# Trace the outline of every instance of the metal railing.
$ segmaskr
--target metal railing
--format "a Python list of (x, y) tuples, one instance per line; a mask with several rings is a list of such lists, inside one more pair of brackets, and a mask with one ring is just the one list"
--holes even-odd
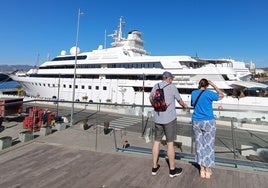
[[(17, 129), (14, 129), (13, 135), (6, 135), (6, 131), (0, 132), (0, 137), (7, 136), (13, 137), (13, 143), (19, 143), (18, 134), (24, 130), (23, 125), (24, 118), (29, 115), (26, 110), (33, 107), (38, 107), (42, 109), (47, 109), (55, 114), (55, 116), (64, 117), (70, 122), (72, 104), (74, 107), (73, 126), (67, 123), (67, 127), (80, 132), (88, 137), (94, 144), (93, 148), (97, 151), (107, 150), (120, 151), (126, 151), (131, 152), (151, 154), (151, 143), (154, 139), (153, 135), (154, 131), (153, 110), (150, 106), (104, 103), (73, 102), (69, 101), (43, 100), (32, 99), (0, 105), (1, 109), (7, 110), (16, 106), (22, 105), (22, 113), (13, 114), (7, 114), (3, 124), (8, 129), (12, 129), (15, 127), (10, 123), (16, 122)], [(266, 116), (267, 111), (254, 111), (254, 114), (259, 114), (254, 118), (250, 118), (249, 115), (253, 111), (239, 110), (214, 109), (217, 125), (216, 143), (215, 144), (216, 164), (230, 166), (237, 168), (241, 166), (251, 168), (255, 170), (267, 170), (268, 146), (268, 124)], [(176, 148), (176, 158), (190, 161), (194, 161), (195, 148), (192, 130), (191, 119), (192, 109), (184, 110), (177, 107), (178, 117), (178, 142), (182, 143), (181, 148)], [(104, 135), (104, 122), (109, 122), (110, 133)], [(120, 146), (125, 140), (129, 140), (131, 147), (124, 149)], [(34, 125), (32, 125), (33, 134), (36, 135), (33, 139), (40, 136), (40, 130), (34, 130)], [(86, 131), (80, 126), (84, 124), (85, 118), (90, 128)], [(163, 152), (166, 149), (164, 145), (162, 146)], [(248, 115), (243, 118), (243, 114)], [(54, 127), (54, 131), (59, 131)]]

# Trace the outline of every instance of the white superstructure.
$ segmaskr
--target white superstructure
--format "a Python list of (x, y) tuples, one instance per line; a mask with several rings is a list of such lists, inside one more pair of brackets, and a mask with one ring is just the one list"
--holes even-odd
[[(161, 76), (164, 71), (170, 71), (175, 77), (173, 83), (177, 86), (185, 101), (190, 101), (190, 95), (192, 90), (197, 88), (197, 84), (201, 78), (206, 78), (212, 81), (229, 95), (234, 95), (234, 87), (242, 88), (246, 87), (241, 81), (250, 78), (250, 73), (243, 63), (228, 59), (201, 59), (196, 57), (184, 56), (150, 56), (144, 48), (141, 31), (133, 30), (129, 32), (127, 38), (124, 38), (122, 34), (122, 18), (120, 18), (120, 23), (118, 28), (115, 33), (111, 35), (114, 40), (110, 48), (104, 48), (100, 46), (95, 50), (88, 52), (80, 52), (79, 48), (77, 56), (73, 53), (77, 50), (73, 47), (70, 51), (71, 55), (66, 55), (66, 51), (62, 51), (60, 56), (55, 57), (53, 60), (45, 62), (36, 69), (32, 69), (24, 75), (10, 75), (12, 79), (18, 81), (29, 96), (36, 96), (44, 98), (57, 98), (60, 100), (72, 100), (73, 92), (73, 85), (74, 73), (76, 74), (75, 87), (75, 100), (83, 101), (104, 102), (132, 104), (149, 104), (148, 96), (154, 84), (161, 80)], [(219, 102), (222, 105), (236, 103), (238, 99), (230, 96)], [(268, 107), (267, 97), (264, 103)], [(257, 87), (264, 87), (264, 85), (260, 85)], [(255, 99), (255, 104), (251, 105), (258, 105)], [(76, 71), (74, 71), (76, 61)], [(238, 100), (241, 104), (242, 99)], [(263, 105), (262, 101), (259, 105)], [(247, 105), (250, 105), (247, 100)]]

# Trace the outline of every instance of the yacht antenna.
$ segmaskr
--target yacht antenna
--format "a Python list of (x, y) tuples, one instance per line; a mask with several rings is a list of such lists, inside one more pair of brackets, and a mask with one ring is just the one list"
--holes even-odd
[(123, 36), (122, 37), (123, 33), (122, 35), (122, 29), (125, 23), (123, 21), (122, 15), (119, 20), (119, 25), (117, 35), (117, 40), (120, 41), (121, 40)]
[(38, 52), (37, 57), (37, 59), (35, 63), (35, 68), (37, 68), (39, 61), (40, 54)]
[(114, 40), (115, 41), (111, 43), (112, 47), (114, 47), (118, 45), (122, 40), (123, 39), (122, 28), (124, 25), (124, 21), (123, 23), (122, 15), (119, 20), (119, 25), (118, 25), (116, 30), (114, 30), (114, 33), (107, 36), (111, 36)]

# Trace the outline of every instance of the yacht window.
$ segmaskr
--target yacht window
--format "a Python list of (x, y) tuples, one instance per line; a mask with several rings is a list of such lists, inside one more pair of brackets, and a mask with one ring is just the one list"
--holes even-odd
[[(103, 67), (112, 68), (143, 68), (141, 67), (148, 68), (163, 68), (161, 63), (159, 62), (146, 63), (140, 62), (135, 63), (135, 62), (133, 63), (126, 63), (108, 64), (103, 66)], [(66, 65), (50, 65), (42, 67), (39, 67), (39, 69), (73, 69), (74, 67), (74, 65), (68, 65), (64, 64)], [(101, 65), (99, 64), (89, 64), (91, 65), (85, 64), (80, 64), (76, 66), (78, 69), (81, 68), (101, 68)], [(73, 58), (73, 57), (69, 56), (71, 57), (59, 57), (54, 59), (53, 61), (58, 61), (69, 60)], [(47, 75), (34, 75), (39, 77), (44, 76), (49, 76)], [(81, 58), (82, 59), (86, 57), (87, 56), (80, 56)], [(66, 77), (66, 74), (65, 76), (62, 77)]]
[(44, 88), (45, 87), (45, 83), (43, 83)]
[(66, 85), (64, 83), (63, 88), (66, 88)]
[(99, 86), (96, 86), (95, 89), (98, 90), (99, 90)]
[(50, 84), (48, 84), (48, 87), (50, 87)]
[(83, 89), (85, 89), (85, 86), (83, 85), (80, 87)]
[(88, 88), (89, 89), (91, 90), (92, 87), (89, 85)]
[(72, 88), (72, 85), (69, 85), (69, 88)]
[(39, 83), (39, 86), (41, 86), (41, 83)]
[(103, 86), (103, 90), (107, 90), (107, 86)]
[(223, 80), (229, 80), (228, 76), (224, 74), (224, 75), (221, 76), (225, 79)]
[(163, 68), (160, 62), (148, 63), (136, 62), (138, 63), (124, 63), (112, 64), (108, 64), (107, 67), (110, 68), (154, 68), (152, 67), (159, 68)]
[[(69, 56), (65, 57), (57, 57), (52, 60), (53, 61), (60, 61), (71, 60), (75, 60), (75, 56)], [(87, 58), (88, 57), (84, 55), (82, 56), (77, 56), (77, 60), (82, 60)]]
[(75, 85), (76, 90), (78, 87), (78, 85)]

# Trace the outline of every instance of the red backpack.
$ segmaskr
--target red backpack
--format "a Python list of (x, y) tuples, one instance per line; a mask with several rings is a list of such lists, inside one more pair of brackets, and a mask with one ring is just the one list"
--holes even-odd
[(168, 106), (165, 101), (164, 90), (165, 87), (169, 85), (169, 84), (166, 85), (162, 88), (161, 89), (159, 84), (158, 83), (158, 88), (155, 92), (153, 98), (153, 106), (155, 111), (160, 112), (167, 111), (165, 110), (169, 107)]

